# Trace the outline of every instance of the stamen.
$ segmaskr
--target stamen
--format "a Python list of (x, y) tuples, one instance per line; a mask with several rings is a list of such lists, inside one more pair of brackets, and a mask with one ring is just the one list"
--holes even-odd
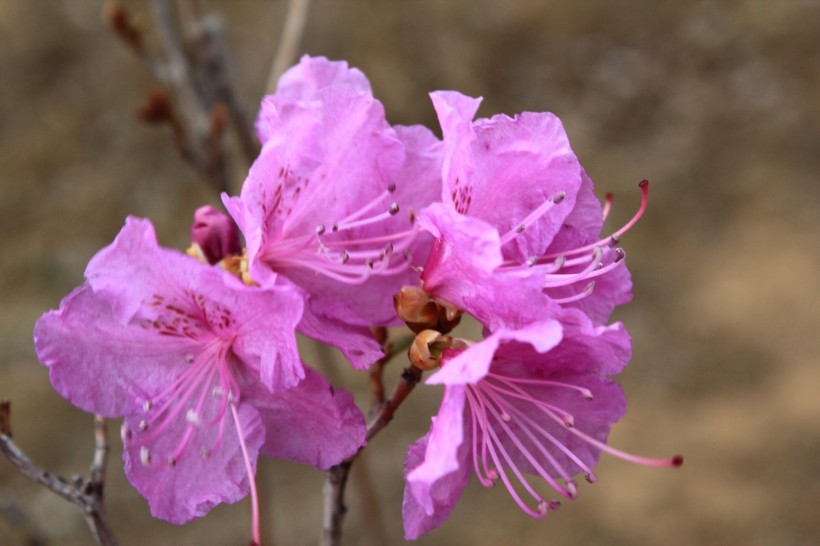
[(607, 245), (615, 241), (619, 240), (619, 237), (629, 230), (641, 217), (646, 209), (648, 201), (648, 192), (649, 180), (643, 180), (639, 185), (642, 196), (640, 207), (634, 216), (622, 227), (608, 237), (595, 242), (588, 245), (571, 250), (557, 253), (547, 254), (541, 257), (547, 259), (553, 258), (562, 255), (567, 256), (581, 254), (586, 252), (600, 245)]
[(591, 295), (593, 291), (595, 286), (595, 282), (590, 282), (583, 290), (583, 291), (575, 295), (562, 298), (557, 298), (553, 299), (554, 303), (563, 304), (575, 302), (583, 299)]
[(614, 195), (611, 193), (607, 193), (605, 196), (605, 200), (602, 212), (602, 220), (605, 220), (608, 216), (611, 209), (614, 198)]
[(143, 446), (140, 449), (140, 459), (141, 463), (145, 466), (149, 466), (151, 463), (151, 458), (150, 453), (147, 447)]
[(567, 194), (563, 191), (557, 193), (548, 199), (524, 218), (517, 226), (506, 233), (499, 239), (502, 246), (506, 244), (527, 228), (533, 224), (554, 206), (562, 202)]
[(261, 540), (259, 518), (259, 506), (258, 497), (253, 468), (244, 436), (244, 433), (235, 404), (231, 402), (230, 407), (231, 411), (237, 431), (238, 438), (242, 452), (248, 477), (251, 496), (252, 517), (251, 518), (251, 534), (253, 542), (258, 545), (261, 544)]
[(619, 450), (608, 445), (577, 429), (572, 429), (573, 434), (583, 439), (592, 445), (616, 457), (626, 461), (645, 466), (660, 467), (680, 467), (683, 463), (683, 457), (679, 455), (669, 458), (662, 459), (642, 457)]

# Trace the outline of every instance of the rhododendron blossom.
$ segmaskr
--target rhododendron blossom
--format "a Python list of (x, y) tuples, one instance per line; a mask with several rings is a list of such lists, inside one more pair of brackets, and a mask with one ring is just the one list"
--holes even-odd
[(582, 308), (597, 324), (605, 323), (615, 306), (631, 300), (631, 279), (622, 262), (623, 251), (613, 247), (619, 236), (637, 220), (645, 205), (646, 189), (643, 185), (644, 203), (635, 218), (611, 236), (599, 239), (605, 213), (593, 192), (593, 185), (571, 148), (560, 120), (552, 114), (527, 112), (512, 118), (502, 115), (471, 121), (481, 101), (455, 92), (436, 92), (431, 94), (443, 131), (444, 145), (442, 202), (434, 204), (420, 216), (420, 224), (433, 233), (437, 240), (422, 277), (425, 289), (459, 306), (457, 291), (464, 291), (463, 277), (480, 269), (482, 275), (498, 274), (514, 285), (516, 276), (528, 269), (539, 275), (542, 290), (562, 306)]
[[(546, 320), (518, 329), (501, 329), (465, 349), (445, 349), (438, 371), (427, 380), (428, 384), (445, 384), (443, 401), (429, 433), (410, 447), (405, 464), (406, 484), (403, 508), (406, 539), (414, 539), (441, 524), (448, 517), (472, 474), (487, 488), (500, 481), (523, 511), (536, 519), (561, 506), (554, 493), (571, 500), (577, 495), (576, 475), (583, 474), (590, 483), (597, 479), (592, 469), (603, 450), (630, 461), (651, 466), (678, 466), (683, 459), (648, 459), (627, 454), (605, 445), (610, 426), (623, 416), (626, 401), (618, 385), (608, 378), (622, 370), (631, 355), (629, 337), (621, 325), (596, 326), (579, 310), (563, 310), (560, 321)], [(545, 482), (552, 494), (537, 484), (535, 480)]]
[[(34, 327), (35, 345), (40, 361), (49, 367), (52, 384), (72, 405), (108, 417), (125, 416), (122, 430), (126, 476), (147, 499), (153, 515), (178, 524), (203, 515), (219, 502), (235, 502), (253, 490), (253, 475), (258, 454), (300, 461), (325, 469), (355, 452), (364, 442), (364, 419), (348, 393), (333, 390), (324, 379), (301, 364), (294, 333), (302, 312), (303, 300), (296, 288), (280, 285), (252, 288), (222, 269), (204, 264), (184, 254), (159, 247), (149, 221), (130, 217), (113, 244), (97, 253), (86, 270), (87, 282), (64, 299), (59, 309), (45, 314)], [(258, 513), (254, 491), (254, 526), (258, 535)]]
[(427, 251), (419, 248), (413, 213), (434, 200), (440, 194), (440, 142), (424, 127), (391, 127), (385, 120), (383, 106), (373, 98), (368, 81), (360, 71), (327, 59), (307, 57), (281, 77), (277, 92), (263, 101), (256, 128), (264, 148), (251, 168), (239, 198), (223, 198), (246, 239), (250, 272), (255, 282), (266, 283), (281, 275), (302, 287), (308, 297), (300, 332), (339, 347), (355, 368), (367, 367), (382, 354), (366, 327), (396, 322), (390, 298), (404, 284), (417, 282), (418, 275), (411, 267), (414, 258), (420, 263)]

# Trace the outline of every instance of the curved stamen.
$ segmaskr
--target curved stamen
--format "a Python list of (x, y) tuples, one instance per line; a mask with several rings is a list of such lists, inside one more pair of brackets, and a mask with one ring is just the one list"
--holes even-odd
[(514, 228), (505, 233), (500, 239), (501, 246), (504, 246), (527, 228), (533, 224), (545, 214), (554, 206), (562, 202), (567, 194), (563, 190), (552, 196), (530, 213)]
[[(567, 498), (571, 498), (569, 492), (560, 486), (555, 480), (543, 467), (540, 463), (518, 437), (503, 417), (506, 416), (511, 418), (507, 410), (513, 409), (512, 405), (507, 403), (499, 396), (492, 392), (487, 385), (482, 385), (482, 381), (479, 386), (483, 393), (499, 407), (505, 413), (500, 416), (492, 405), (488, 405), (491, 411), (495, 416), (502, 427), (521, 453), (533, 467), (538, 475), (544, 479), (551, 487)], [(519, 422), (515, 422), (519, 427), (541, 451), (547, 457), (549, 461), (563, 477), (568, 477), (567, 473), (560, 466), (555, 459), (544, 450), (540, 443), (536, 441), (533, 434), (524, 426)], [(533, 492), (530, 493), (540, 501), (544, 500)]]
[(576, 302), (586, 298), (592, 294), (594, 290), (595, 286), (595, 282), (590, 282), (581, 292), (572, 296), (561, 298), (554, 298), (553, 301), (559, 304), (564, 304)]
[(603, 206), (602, 215), (602, 220), (606, 220), (611, 210), (612, 204), (615, 196), (611, 193), (607, 193), (605, 196), (605, 201)]
[(231, 401), (230, 406), (237, 432), (238, 438), (242, 452), (249, 483), (252, 509), (251, 528), (251, 534), (254, 545), (261, 545), (259, 517), (259, 504), (254, 472), (246, 443), (244, 437), (244, 433), (235, 403)]
[(621, 235), (628, 231), (641, 217), (646, 209), (648, 201), (648, 192), (649, 180), (643, 180), (639, 185), (642, 195), (640, 207), (633, 217), (622, 227), (607, 237), (585, 246), (570, 250), (542, 255), (540, 259), (551, 259), (560, 256), (570, 256), (584, 253), (598, 246), (606, 246), (618, 241)]

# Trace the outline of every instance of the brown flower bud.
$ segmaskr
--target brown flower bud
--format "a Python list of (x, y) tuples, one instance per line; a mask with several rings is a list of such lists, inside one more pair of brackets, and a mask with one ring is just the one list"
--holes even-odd
[(432, 302), (426, 292), (419, 287), (405, 286), (394, 296), (394, 304), (398, 317), (405, 322), (412, 331), (419, 333), (427, 329), (433, 328), (437, 325), (439, 312), (436, 304)]

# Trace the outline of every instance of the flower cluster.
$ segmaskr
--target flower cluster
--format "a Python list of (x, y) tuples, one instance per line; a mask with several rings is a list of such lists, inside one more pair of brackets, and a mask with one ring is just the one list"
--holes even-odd
[[(178, 524), (203, 515), (220, 502), (233, 502), (251, 493), (254, 510), (254, 538), (258, 543), (258, 512), (253, 476), (258, 455), (300, 461), (324, 470), (352, 456), (365, 444), (365, 423), (350, 394), (335, 388), (301, 361), (296, 345), (296, 332), (337, 347), (355, 369), (364, 369), (384, 355), (370, 328), (405, 323), (417, 334), (409, 355), (414, 365), (434, 372), (426, 383), (445, 385), (441, 408), (428, 434), (408, 448), (403, 512), (407, 539), (416, 538), (447, 519), (472, 472), (483, 486), (502, 481), (520, 508), (535, 518), (558, 506), (534, 479), (570, 500), (577, 494), (576, 475), (595, 481), (593, 469), (602, 450), (644, 464), (670, 466), (682, 461), (642, 459), (606, 446), (609, 427), (624, 414), (624, 395), (610, 377), (621, 371), (631, 356), (629, 336), (621, 324), (606, 325), (614, 307), (631, 299), (631, 280), (616, 241), (640, 216), (646, 205), (647, 185), (642, 183), (643, 202), (634, 219), (610, 235), (600, 237), (609, 202), (601, 207), (557, 117), (540, 112), (473, 120), (480, 101), (452, 91), (431, 94), (444, 139), (421, 126), (390, 126), (363, 73), (343, 63), (308, 57), (282, 76), (276, 94), (264, 98), (255, 128), (263, 147), (237, 197), (222, 195), (229, 217), (209, 206), (196, 210), (188, 253), (159, 247), (150, 221), (129, 217), (115, 241), (90, 260), (83, 283), (34, 326), (35, 346), (56, 390), (77, 407), (108, 417), (121, 417), (126, 475), (148, 501), (153, 515)], [(461, 339), (450, 334), (463, 312), (472, 315), (484, 328), (483, 340)]]

